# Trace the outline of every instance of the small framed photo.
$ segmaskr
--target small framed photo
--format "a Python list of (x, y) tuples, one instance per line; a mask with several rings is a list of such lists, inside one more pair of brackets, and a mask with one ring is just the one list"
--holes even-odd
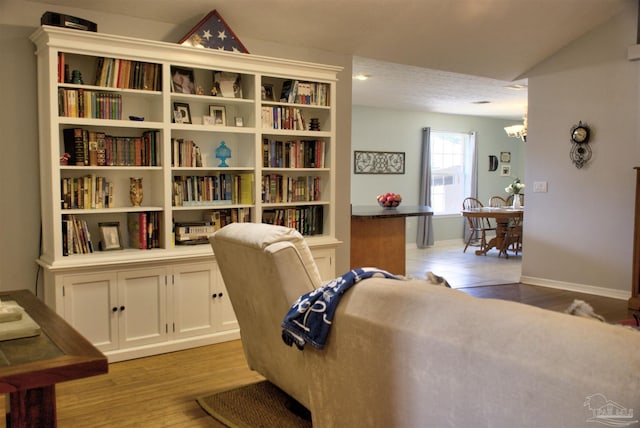
[(196, 88), (194, 76), (194, 71), (191, 69), (176, 67), (171, 66), (171, 91), (177, 93), (192, 94), (196, 94)]
[(99, 226), (101, 238), (100, 243), (100, 248), (102, 251), (117, 250), (123, 249), (122, 248), (120, 240), (119, 222), (100, 222)]
[(243, 127), (243, 117), (235, 117), (235, 126), (238, 127)]
[(209, 105), (209, 116), (213, 118), (213, 125), (218, 126), (226, 126), (226, 108), (223, 106)]
[(191, 118), (189, 104), (183, 103), (173, 102), (174, 112), (174, 123), (185, 123), (190, 124), (192, 123)]
[(262, 100), (267, 101), (274, 101), (274, 97), (273, 86), (272, 84), (264, 84), (263, 86), (262, 84), (262, 89), (261, 94)]
[(504, 163), (509, 163), (511, 160), (511, 153), (509, 152), (500, 152), (500, 161)]
[(510, 176), (511, 174), (511, 166), (509, 165), (501, 165), (501, 171), (500, 175), (503, 176)]

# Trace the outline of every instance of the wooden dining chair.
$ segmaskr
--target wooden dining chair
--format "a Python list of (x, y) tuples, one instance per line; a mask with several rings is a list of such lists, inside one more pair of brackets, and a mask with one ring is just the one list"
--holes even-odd
[[(507, 206), (511, 206), (513, 203), (514, 196), (512, 193), (506, 200), (506, 204)], [(520, 202), (523, 207), (524, 205), (524, 193), (520, 193)]]
[(489, 206), (494, 208), (507, 206), (509, 205), (506, 199), (503, 198), (499, 196), (492, 196), (489, 200)]
[[(473, 240), (479, 243), (480, 250), (484, 250), (487, 244), (486, 236), (486, 232), (495, 229), (489, 222), (488, 218), (482, 217), (468, 217), (467, 218), (469, 230), (469, 235), (466, 241), (464, 251), (464, 253)], [(468, 197), (463, 200), (462, 206), (463, 210), (478, 209), (484, 206), (481, 201), (473, 197)]]
[(499, 256), (504, 254), (506, 258), (509, 258), (508, 250), (512, 250), (516, 256), (522, 249), (522, 239), (523, 229), (522, 218), (518, 217), (515, 217), (510, 219), (509, 223), (506, 229), (505, 234), (503, 241), (502, 248), (500, 249)]

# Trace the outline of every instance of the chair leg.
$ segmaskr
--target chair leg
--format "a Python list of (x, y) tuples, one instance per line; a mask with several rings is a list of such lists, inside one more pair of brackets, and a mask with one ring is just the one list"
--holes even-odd
[(475, 230), (472, 230), (470, 234), (469, 233), (469, 238), (467, 239), (465, 247), (463, 251), (464, 254), (465, 252), (473, 238), (475, 234)]

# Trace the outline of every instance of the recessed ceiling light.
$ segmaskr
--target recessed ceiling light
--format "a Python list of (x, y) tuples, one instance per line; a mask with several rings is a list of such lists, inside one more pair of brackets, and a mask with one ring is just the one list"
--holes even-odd
[(365, 74), (361, 73), (354, 75), (353, 78), (359, 80), (364, 81), (368, 79), (369, 79), (370, 75)]
[(492, 102), (487, 100), (486, 100), (483, 100), (479, 101), (474, 101), (471, 103), (476, 104), (488, 104)]
[(527, 85), (523, 84), (513, 84), (505, 86), (506, 88), (516, 90), (522, 90), (527, 88)]

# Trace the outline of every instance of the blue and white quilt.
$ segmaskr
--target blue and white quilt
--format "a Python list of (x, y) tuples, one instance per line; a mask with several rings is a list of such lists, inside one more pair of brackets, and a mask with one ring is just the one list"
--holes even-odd
[(291, 347), (294, 343), (300, 350), (308, 342), (320, 350), (324, 347), (333, 319), (336, 310), (341, 297), (347, 290), (361, 280), (375, 276), (396, 279), (404, 278), (376, 268), (357, 268), (325, 283), (320, 287), (298, 298), (284, 318), (282, 325), (282, 340)]

